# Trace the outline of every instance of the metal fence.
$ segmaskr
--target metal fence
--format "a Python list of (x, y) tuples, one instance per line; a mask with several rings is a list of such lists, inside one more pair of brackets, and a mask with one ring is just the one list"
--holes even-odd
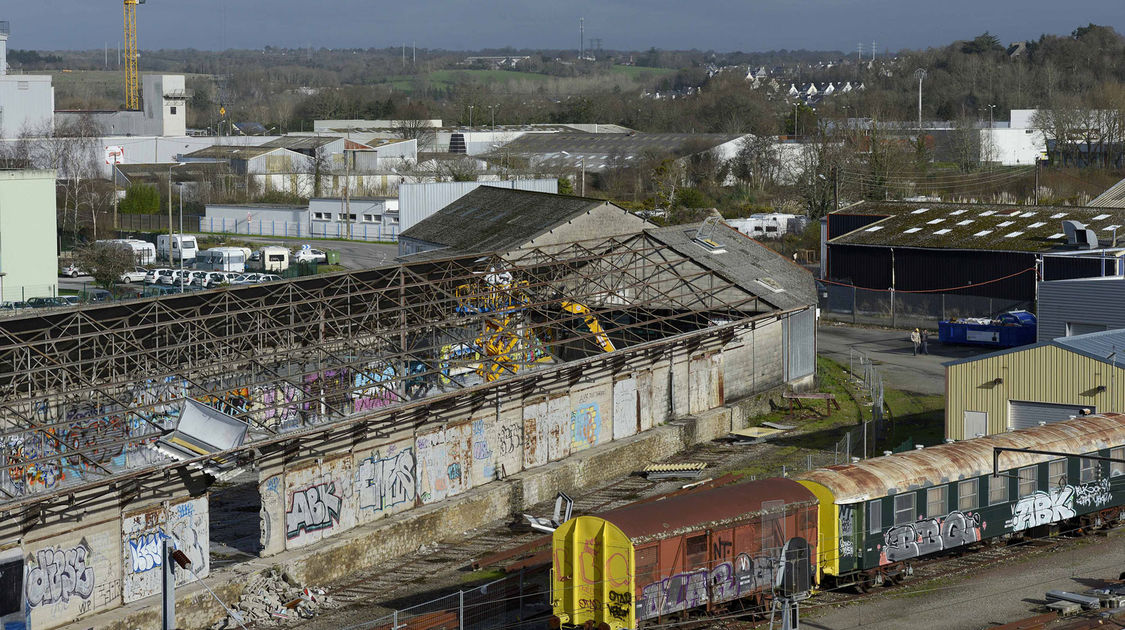
[(829, 320), (897, 328), (935, 328), (938, 321), (961, 317), (990, 317), (1015, 309), (1033, 310), (1034, 302), (944, 293), (909, 293), (864, 289), (841, 285), (821, 284), (819, 288), (819, 305), (822, 317)]
[(398, 242), (398, 228), (394, 226), (385, 226), (380, 223), (356, 222), (350, 223), (350, 237), (348, 224), (339, 222), (311, 222), (307, 225), (299, 222), (260, 220), (247, 221), (220, 217), (198, 217), (199, 231), (205, 233), (237, 234), (253, 236), (336, 239), (344, 239), (371, 242)]
[[(117, 230), (121, 232), (167, 232), (169, 228), (169, 218), (166, 213), (154, 214), (131, 214), (119, 213), (117, 217)], [(190, 231), (203, 217), (199, 215), (185, 215), (183, 217), (183, 224)], [(172, 230), (179, 231), (180, 227), (180, 218), (178, 212), (172, 216)]]
[(517, 573), (468, 590), (460, 590), (414, 606), (396, 610), (389, 614), (370, 621), (348, 627), (343, 630), (412, 630), (422, 628), (456, 628), (460, 630), (485, 630), (501, 627), (514, 629), (524, 627), (542, 627), (542, 618), (533, 620), (551, 610), (548, 583), (549, 575), (545, 570), (529, 574)]

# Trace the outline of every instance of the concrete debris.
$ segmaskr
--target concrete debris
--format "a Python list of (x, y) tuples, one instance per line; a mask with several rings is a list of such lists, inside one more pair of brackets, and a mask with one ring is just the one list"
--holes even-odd
[(239, 619), (230, 616), (212, 625), (210, 630), (223, 630), (239, 628), (239, 623), (266, 626), (282, 625), (291, 620), (314, 618), (322, 608), (335, 607), (336, 603), (321, 588), (301, 586), (288, 572), (271, 569), (251, 577), (240, 599), (232, 608)]

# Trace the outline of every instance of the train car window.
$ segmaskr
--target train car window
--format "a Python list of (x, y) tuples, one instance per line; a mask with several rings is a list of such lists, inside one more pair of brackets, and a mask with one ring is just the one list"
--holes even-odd
[(1008, 477), (1002, 474), (997, 476), (988, 476), (989, 496), (988, 495), (989, 505), (993, 505), (1009, 502), (1008, 481)]
[(1090, 459), (1084, 458), (1080, 460), (1080, 483), (1084, 484), (1092, 482), (1096, 480), (1096, 469), (1097, 461)]
[(695, 568), (705, 566), (707, 561), (707, 535), (698, 535), (700, 536), (688, 537), (686, 540), (686, 552), (687, 568)]
[(963, 511), (976, 509), (978, 506), (978, 483), (976, 479), (965, 481), (958, 483), (958, 509)]
[(873, 500), (868, 503), (868, 529), (870, 533), (880, 533), (882, 530), (882, 521), (881, 510), (882, 504), (881, 500)]
[(1037, 466), (1030, 466), (1019, 469), (1018, 473), (1019, 481), (1018, 488), (1020, 498), (1034, 494), (1038, 489), (1037, 474), (1038, 470)]
[(1067, 485), (1067, 459), (1058, 459), (1049, 462), (1049, 487), (1053, 488)]
[[(1125, 474), (1125, 463), (1119, 462), (1110, 462), (1110, 476), (1113, 477)], [(1125, 459), (1125, 447), (1119, 447), (1110, 449), (1110, 457), (1116, 459)]]
[(896, 525), (912, 523), (915, 520), (916, 510), (915, 500), (917, 496), (912, 492), (904, 494), (896, 495), (894, 501), (895, 517), (894, 522)]
[(947, 492), (947, 486), (942, 486), (932, 487), (927, 490), (927, 499), (926, 516), (930, 518), (934, 518), (948, 513)]

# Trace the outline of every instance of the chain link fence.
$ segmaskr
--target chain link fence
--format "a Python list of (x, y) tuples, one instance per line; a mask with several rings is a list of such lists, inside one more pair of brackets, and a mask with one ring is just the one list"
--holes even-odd
[(541, 627), (545, 624), (541, 616), (551, 610), (547, 571), (529, 573), (521, 572), (470, 589), (457, 591), (420, 604), (397, 610), (385, 616), (357, 625), (349, 626), (343, 630), (419, 630), (423, 628), (442, 628), (462, 630), (485, 630), (501, 627), (514, 629), (521, 628)]
[(841, 285), (819, 283), (819, 305), (822, 317), (828, 320), (896, 328), (936, 328), (937, 322), (960, 317), (992, 317), (1011, 310), (1020, 309), (1033, 310), (1034, 302), (945, 293), (910, 293), (865, 289)]

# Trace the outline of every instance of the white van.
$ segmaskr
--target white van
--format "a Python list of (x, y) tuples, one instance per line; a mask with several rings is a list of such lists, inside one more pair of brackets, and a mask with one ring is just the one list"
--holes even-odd
[(281, 273), (288, 269), (290, 260), (290, 252), (287, 248), (278, 246), (265, 246), (260, 249), (260, 258), (261, 270), (266, 272)]
[(221, 271), (241, 273), (246, 271), (245, 264), (249, 254), (249, 249), (237, 247), (217, 247), (198, 252), (194, 266), (197, 269), (211, 271)]
[(156, 246), (149, 242), (137, 239), (110, 239), (96, 241), (96, 243), (103, 243), (119, 245), (130, 250), (134, 257), (135, 265), (146, 265), (155, 263), (156, 259)]
[(182, 254), (183, 262), (188, 263), (194, 261), (198, 253), (198, 248), (196, 237), (192, 235), (184, 235), (176, 234), (172, 235), (171, 253), (169, 250), (169, 235), (163, 234), (157, 236), (157, 251), (160, 257), (172, 261), (180, 260)]

